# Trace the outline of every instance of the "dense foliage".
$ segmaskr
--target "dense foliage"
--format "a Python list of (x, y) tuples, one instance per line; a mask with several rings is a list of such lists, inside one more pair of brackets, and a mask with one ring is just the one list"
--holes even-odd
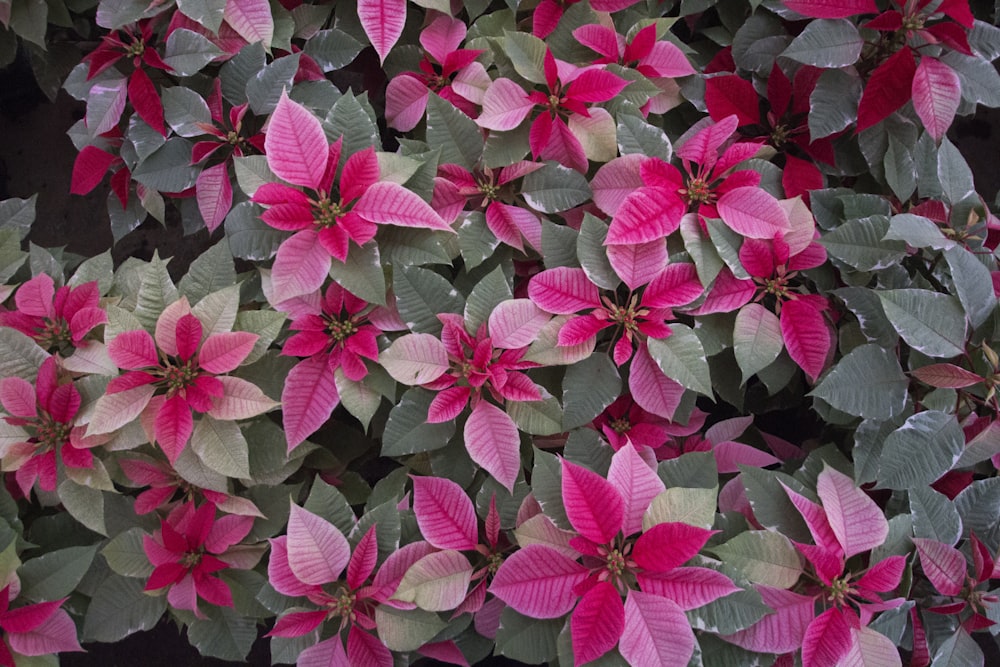
[(402, 666), (423, 657), (461, 666), (494, 654), (532, 663), (616, 665), (982, 666), (1000, 631), (1000, 396), (999, 224), (947, 132), (957, 116), (1000, 103), (1000, 31), (961, 0), (729, 0), (353, 1), (249, 0), (0, 0), (0, 63), (24, 49), (44, 91), (63, 89), (86, 106), (70, 133), (78, 150), (72, 192), (106, 188), (109, 223), (117, 241), (151, 217), (193, 232), (208, 227), (213, 244), (186, 268), (158, 256), (113, 264), (110, 251), (88, 259), (28, 243), (35, 199), (0, 202), (0, 460), (7, 484), (0, 494), (0, 665), (49, 666), (84, 642), (114, 642), (170, 616), (203, 655), (241, 661), (265, 633), (274, 663)]

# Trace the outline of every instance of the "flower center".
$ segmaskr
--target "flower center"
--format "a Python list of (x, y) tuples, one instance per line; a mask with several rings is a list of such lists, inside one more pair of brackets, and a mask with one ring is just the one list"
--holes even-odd
[(606, 567), (613, 577), (617, 577), (623, 574), (627, 566), (625, 557), (619, 549), (614, 549), (606, 555)]
[(226, 136), (226, 141), (231, 145), (235, 146), (241, 144), (242, 140), (238, 133), (234, 130), (229, 130)]
[(178, 366), (168, 365), (164, 372), (164, 380), (171, 395), (193, 384), (194, 380), (198, 377), (198, 372), (193, 366), (191, 362)]
[(789, 288), (787, 276), (779, 276), (773, 278), (763, 279), (763, 285), (765, 293), (781, 298), (789, 298)]
[(478, 187), (483, 196), (492, 201), (495, 201), (499, 195), (500, 187), (491, 182), (485, 180), (478, 183)]
[(140, 39), (135, 41), (127, 47), (126, 52), (129, 57), (140, 57), (143, 55), (145, 47), (144, 42)]
[(35, 335), (35, 339), (41, 347), (51, 350), (59, 347), (65, 344), (70, 344), (72, 340), (71, 332), (69, 327), (63, 319), (45, 320), (45, 326)]
[(687, 185), (686, 191), (683, 192), (691, 202), (708, 203), (712, 198), (712, 192), (708, 183), (703, 178), (692, 178)]
[(319, 227), (331, 227), (336, 225), (338, 218), (343, 215), (345, 211), (341, 207), (339, 202), (334, 202), (328, 197), (324, 197), (315, 203), (314, 214), (314, 219)]
[(920, 30), (924, 28), (926, 17), (922, 15), (916, 14), (903, 17), (902, 25), (902, 29), (906, 31), (911, 31)]
[(51, 415), (43, 412), (36, 424), (36, 431), (35, 436), (39, 444), (39, 449), (47, 451), (56, 448), (67, 441), (72, 427), (71, 424), (56, 421)]
[(625, 417), (615, 420), (611, 421), (609, 425), (616, 433), (621, 434), (628, 432), (632, 426), (628, 419)]
[(835, 579), (830, 586), (828, 590), (828, 598), (830, 602), (839, 605), (843, 605), (847, 600), (850, 594), (856, 592), (851, 588), (848, 575), (840, 579)]
[(348, 319), (343, 321), (335, 320), (329, 321), (328, 328), (330, 332), (330, 336), (338, 343), (343, 343), (349, 337), (357, 331), (355, 324)]
[(550, 94), (548, 97), (548, 105), (550, 109), (553, 113), (557, 112), (561, 99), (558, 95), (554, 94)]
[(353, 611), (354, 605), (356, 601), (356, 596), (350, 591), (342, 588), (338, 596), (333, 599), (330, 604), (331, 610), (337, 615), (343, 618), (348, 618)]
[(776, 148), (780, 148), (788, 139), (790, 133), (788, 128), (783, 125), (779, 125), (773, 129), (771, 136), (771, 141)]
[(615, 305), (611, 307), (610, 312), (611, 319), (621, 325), (626, 332), (634, 332), (638, 331), (638, 325), (637, 321), (642, 315), (647, 314), (642, 311), (637, 311), (631, 306), (627, 307)]
[(503, 555), (499, 553), (491, 553), (487, 558), (487, 571), (490, 576), (494, 575), (504, 561)]
[(203, 554), (199, 551), (192, 551), (184, 554), (180, 562), (183, 567), (189, 570), (195, 568), (199, 564)]

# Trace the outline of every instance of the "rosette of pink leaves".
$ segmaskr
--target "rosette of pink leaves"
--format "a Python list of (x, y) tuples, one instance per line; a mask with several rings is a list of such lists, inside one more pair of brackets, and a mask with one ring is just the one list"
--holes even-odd
[(513, 420), (501, 407), (486, 400), (486, 393), (501, 406), (506, 400), (535, 401), (545, 398), (541, 389), (522, 371), (539, 366), (535, 363), (523, 360), (527, 347), (550, 320), (551, 316), (528, 299), (510, 299), (497, 305), (473, 336), (466, 330), (464, 317), (450, 312), (437, 315), (443, 326), (441, 338), (425, 333), (411, 333), (398, 338), (381, 356), (380, 361), (388, 373), (399, 382), (409, 385), (419, 385), (438, 392), (428, 409), (427, 423), (439, 423), (456, 419), (469, 404), (473, 407), (464, 427), (465, 444), (471, 458), (510, 491), (521, 469), (519, 430)]
[(867, 569), (860, 573), (846, 567), (847, 560), (881, 546), (889, 533), (889, 525), (881, 508), (845, 474), (825, 465), (817, 480), (816, 492), (822, 504), (818, 504), (785, 486), (784, 491), (805, 521), (815, 544), (792, 542), (812, 567), (817, 583), (807, 595), (765, 586), (757, 587), (763, 598), (776, 612), (726, 639), (748, 650), (775, 653), (788, 653), (800, 649), (803, 667), (839, 664), (843, 660), (850, 664), (901, 665), (895, 644), (887, 637), (867, 627), (877, 613), (898, 607), (905, 598), (883, 600), (882, 595), (893, 592), (899, 585), (906, 563), (906, 556), (889, 556), (878, 562), (869, 562)]
[(687, 666), (697, 642), (684, 611), (693, 609), (740, 590), (727, 576), (709, 568), (683, 565), (699, 552), (714, 531), (681, 523), (658, 523), (643, 531), (644, 515), (652, 500), (665, 489), (663, 482), (632, 446), (625, 446), (614, 454), (607, 478), (562, 458), (562, 496), (567, 518), (577, 534), (567, 545), (528, 544), (507, 558), (499, 569), (489, 590), (514, 610), (532, 618), (558, 618), (572, 611), (569, 622), (575, 664), (580, 665), (603, 656), (617, 645), (624, 659), (632, 665), (657, 664)]
[(661, 114), (683, 103), (679, 85), (673, 79), (696, 74), (694, 69), (682, 51), (670, 41), (657, 39), (657, 26), (653, 24), (638, 30), (630, 41), (616, 31), (608, 16), (608, 21), (597, 24), (587, 24), (574, 30), (573, 35), (579, 42), (599, 54), (599, 58), (593, 60), (594, 64), (608, 64), (612, 63), (631, 68), (642, 74), (662, 91), (648, 100), (641, 108), (644, 114), (654, 113)]
[(0, 665), (7, 667), (15, 667), (18, 662), (16, 656), (43, 656), (66, 652), (83, 650), (77, 638), (76, 625), (65, 610), (60, 608), (68, 598), (25, 605), (10, 609), (12, 589), (9, 585), (0, 590), (0, 627), (3, 631), (3, 641), (0, 641)]
[[(730, 285), (744, 293), (752, 287), (755, 291), (754, 302), (769, 300), (777, 314), (761, 306), (749, 305), (739, 309), (734, 335), (744, 337), (752, 335), (772, 338), (777, 344), (772, 348), (776, 357), (783, 345), (791, 357), (814, 383), (831, 359), (834, 340), (832, 328), (824, 313), (830, 308), (827, 299), (822, 295), (805, 293), (805, 287), (797, 284), (798, 272), (819, 266), (826, 261), (826, 249), (814, 241), (815, 223), (812, 215), (800, 198), (778, 201), (787, 214), (790, 229), (769, 239), (745, 238), (739, 250), (740, 261), (753, 281), (739, 281)], [(757, 363), (773, 361), (773, 358), (762, 357)], [(733, 299), (734, 292), (730, 292), (726, 299)]]
[(88, 435), (111, 433), (141, 415), (152, 440), (159, 444), (171, 463), (175, 462), (188, 441), (194, 428), (193, 411), (221, 420), (246, 419), (266, 412), (277, 405), (255, 385), (246, 380), (228, 375), (249, 356), (259, 336), (249, 332), (210, 331), (206, 334), (202, 323), (192, 312), (185, 296), (164, 309), (156, 323), (155, 336), (144, 330), (133, 330), (120, 333), (108, 345), (108, 352), (114, 363), (126, 372), (111, 380), (105, 394), (98, 399), (88, 429)]
[(290, 308), (294, 318), (289, 327), (294, 332), (284, 344), (281, 354), (286, 356), (305, 357), (286, 375), (282, 396), (282, 420), (290, 452), (325, 423), (340, 400), (335, 375), (339, 369), (350, 381), (360, 381), (369, 373), (364, 359), (378, 361), (377, 337), (383, 331), (368, 319), (375, 307), (352, 294), (336, 283), (331, 283), (321, 298), (300, 298), (279, 304), (283, 309)]
[(264, 151), (264, 136), (259, 133), (248, 137), (243, 135), (243, 120), (249, 107), (246, 103), (231, 107), (228, 114), (224, 114), (220, 79), (214, 79), (212, 90), (207, 99), (207, 104), (213, 122), (195, 124), (214, 139), (199, 141), (193, 145), (191, 163), (198, 164), (218, 155), (221, 148), (225, 152), (222, 160), (201, 170), (195, 182), (195, 194), (199, 210), (210, 232), (214, 232), (224, 220), (232, 205), (232, 184), (229, 169), (234, 157), (241, 157), (251, 150)]
[(482, 103), (483, 109), (476, 122), (485, 129), (503, 131), (516, 129), (538, 106), (543, 110), (532, 122), (528, 142), (535, 160), (554, 160), (567, 167), (585, 173), (589, 167), (588, 156), (577, 134), (584, 135), (614, 133), (614, 120), (605, 109), (588, 105), (612, 100), (630, 83), (598, 65), (580, 68), (555, 58), (547, 48), (544, 58), (544, 81), (533, 82), (544, 85), (547, 89), (527, 92), (513, 80), (501, 77), (495, 80), (485, 92)]
[(269, 121), (265, 141), (268, 165), (275, 174), (291, 185), (267, 182), (254, 192), (253, 201), (268, 208), (260, 218), (276, 229), (296, 232), (280, 244), (275, 259), (272, 276), (275, 299), (281, 301), (319, 289), (328, 275), (333, 259), (343, 262), (347, 259), (350, 241), (362, 246), (374, 238), (378, 223), (453, 232), (448, 224), (417, 194), (394, 182), (381, 180), (377, 156), (371, 147), (347, 157), (338, 179), (338, 170), (341, 160), (342, 137), (332, 144), (328, 143), (321, 123), (309, 110), (288, 98), (284, 91)]
[(390, 79), (386, 89), (386, 119), (388, 126), (404, 132), (412, 130), (424, 116), (429, 95), (432, 91), (470, 117), (476, 117), (478, 104), (482, 103), (482, 90), (491, 83), (484, 67), (475, 60), (484, 50), (459, 48), (466, 36), (467, 28), (462, 20), (432, 10), (427, 13), (433, 17), (420, 33), (419, 41), (425, 52), (419, 63), (420, 73), (406, 71)]
[[(132, 483), (146, 488), (136, 496), (133, 508), (137, 515), (147, 514), (175, 503), (200, 495), (208, 502), (212, 503), (221, 511), (231, 514), (264, 518), (264, 516), (251, 500), (219, 491), (198, 487), (183, 479), (168, 463), (134, 454), (117, 459), (119, 466)], [(174, 500), (179, 492), (182, 498)]]
[(250, 533), (254, 521), (253, 517), (226, 514), (216, 518), (217, 507), (209, 501), (196, 508), (192, 501), (176, 507), (161, 523), (160, 530), (151, 535), (143, 535), (143, 549), (154, 568), (144, 588), (147, 592), (167, 588), (167, 600), (174, 608), (192, 611), (199, 618), (205, 618), (198, 605), (199, 599), (216, 606), (233, 607), (232, 593), (228, 585), (218, 577), (217, 573), (230, 567), (249, 569), (255, 565), (262, 552), (233, 549)]
[(834, 148), (830, 137), (812, 138), (808, 124), (811, 96), (823, 69), (806, 65), (799, 67), (790, 80), (779, 65), (775, 63), (767, 80), (765, 109), (762, 114), (759, 110), (760, 99), (752, 83), (734, 74), (716, 76), (706, 79), (705, 103), (712, 118), (719, 122), (734, 114), (739, 120), (738, 127), (748, 134), (763, 133), (772, 146), (783, 153), (782, 185), (787, 197), (801, 196), (808, 197), (808, 190), (823, 188), (824, 177), (813, 161), (819, 161), (831, 165), (835, 165)]
[(500, 241), (524, 253), (524, 241), (541, 253), (542, 225), (538, 215), (515, 199), (516, 191), (514, 185), (515, 181), (543, 167), (542, 163), (522, 160), (500, 168), (485, 168), (471, 172), (457, 163), (438, 165), (442, 183), (440, 187), (447, 190), (460, 204), (466, 198), (474, 207), (483, 209), (487, 226)]
[[(455, 482), (444, 478), (412, 476), (413, 484), (413, 510), (421, 534), (427, 542), (448, 555), (421, 558), (422, 569), (433, 570), (433, 576), (441, 582), (442, 610), (453, 610), (453, 617), (463, 613), (478, 614), (486, 604), (488, 586), (512, 546), (501, 533), (500, 519), (493, 496), (484, 523), (485, 540), (481, 540), (475, 508), (467, 493)], [(449, 552), (476, 552), (481, 561), (474, 569), (463, 555)], [(498, 617), (499, 611), (491, 605), (482, 619)], [(469, 591), (468, 586), (470, 582), (479, 582)]]
[(911, 538), (917, 550), (922, 571), (938, 593), (948, 599), (936, 599), (933, 604), (927, 607), (928, 612), (946, 615), (962, 615), (961, 627), (969, 633), (996, 625), (995, 621), (988, 617), (990, 607), (1000, 602), (1000, 597), (989, 589), (989, 580), (1000, 578), (1000, 566), (987, 547), (974, 533), (970, 533), (967, 545), (972, 557), (971, 564), (962, 551), (948, 544), (929, 538)]
[[(167, 136), (162, 102), (154, 84), (145, 70), (145, 66), (171, 73), (172, 68), (164, 62), (154, 45), (154, 26), (163, 18), (158, 16), (124, 26), (104, 36), (99, 46), (82, 59), (88, 64), (87, 80), (91, 79), (123, 59), (131, 61), (133, 71), (127, 78), (127, 97), (137, 113), (151, 128), (163, 136)], [(100, 128), (88, 128), (92, 134), (103, 134), (117, 124), (124, 108), (125, 97), (121, 95), (116, 114), (108, 114)], [(125, 86), (125, 79), (118, 85)]]
[[(312, 632), (329, 620), (339, 619), (339, 631), (347, 630), (347, 648), (339, 634), (305, 649), (300, 656), (299, 663), (320, 664), (367, 664), (388, 667), (393, 664), (392, 654), (378, 638), (368, 631), (375, 630), (375, 609), (379, 604), (405, 605), (387, 600), (411, 565), (435, 549), (425, 542), (412, 543), (392, 553), (375, 574), (378, 559), (377, 526), (372, 526), (360, 539), (352, 552), (350, 544), (338, 528), (323, 518), (292, 503), (286, 534), (270, 540), (271, 548), (268, 569), (270, 584), (281, 594), (296, 598), (305, 597), (318, 609), (292, 607), (280, 616), (269, 636), (298, 637)], [(346, 568), (346, 579), (340, 579)]]
[(616, 294), (602, 295), (599, 287), (592, 282), (583, 269), (567, 267), (559, 267), (543, 271), (532, 278), (528, 288), (528, 295), (542, 310), (559, 315), (572, 315), (585, 310), (589, 312), (568, 320), (558, 332), (558, 345), (571, 346), (595, 339), (600, 332), (607, 328), (614, 328), (617, 339), (613, 347), (613, 359), (619, 367), (630, 359), (635, 348), (647, 338), (664, 339), (672, 333), (666, 321), (673, 318), (671, 307), (688, 303), (700, 296), (703, 290), (693, 264), (681, 263), (666, 265), (666, 251), (663, 245), (664, 264), (654, 273), (646, 273), (645, 266), (637, 268), (637, 273), (627, 272), (629, 287), (647, 285), (641, 292), (630, 292), (626, 299), (620, 300)]
[(13, 328), (30, 337), (46, 350), (64, 353), (68, 350), (92, 345), (94, 341), (85, 341), (86, 336), (96, 327), (107, 322), (106, 312), (100, 306), (100, 293), (97, 281), (87, 282), (74, 287), (68, 286), (55, 287), (55, 283), (49, 275), (42, 273), (23, 283), (14, 295), (16, 310), (0, 310), (0, 325)]
[(85, 426), (76, 426), (76, 417), (81, 405), (81, 396), (71, 381), (60, 381), (57, 359), (49, 356), (39, 368), (35, 386), (20, 377), (0, 378), (0, 402), (9, 415), (4, 420), (1, 454), (4, 471), (14, 472), (17, 484), (24, 496), (29, 497), (36, 480), (43, 491), (55, 491), (58, 479), (58, 461), (62, 462), (70, 476), (76, 470), (91, 469), (94, 465), (94, 457), (89, 448), (102, 444), (105, 439), (98, 437), (84, 437)]

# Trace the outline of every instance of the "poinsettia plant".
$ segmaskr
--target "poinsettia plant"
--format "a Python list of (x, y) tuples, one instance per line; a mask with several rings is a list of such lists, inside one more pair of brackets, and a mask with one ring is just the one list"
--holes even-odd
[[(91, 37), (62, 83), (83, 111), (69, 133), (78, 154), (70, 176), (72, 193), (103, 192), (114, 241), (154, 224), (180, 227), (197, 245), (185, 260), (107, 252), (88, 258), (33, 243), (34, 199), (0, 201), (0, 517), (0, 663), (55, 665), (54, 654), (127, 637), (171, 619), (201, 655), (239, 662), (264, 643), (274, 664), (331, 665), (477, 664), (492, 655), (524, 663), (574, 665), (986, 665), (998, 660), (998, 600), (1000, 229), (993, 202), (955, 144), (954, 119), (1000, 104), (1000, 30), (966, 2), (835, 0), (639, 3), (623, 0), (524, 3), (254, 0), (164, 3), (99, 0), (88, 22)], [(54, 3), (0, 2), (0, 57), (15, 38), (45, 44), (42, 19), (67, 22)], [(32, 47), (32, 65), (46, 77), (45, 56)]]

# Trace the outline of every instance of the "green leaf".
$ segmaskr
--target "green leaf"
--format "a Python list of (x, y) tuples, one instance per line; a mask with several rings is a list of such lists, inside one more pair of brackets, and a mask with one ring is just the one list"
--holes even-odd
[(246, 617), (229, 608), (205, 605), (206, 619), (194, 619), (187, 628), (188, 641), (204, 656), (230, 661), (244, 661), (257, 635), (257, 619)]
[(961, 454), (964, 447), (964, 435), (954, 415), (928, 410), (912, 416), (900, 427), (888, 436), (883, 446), (878, 481), (878, 488), (905, 489), (929, 485), (950, 470)]
[(897, 289), (877, 292), (887, 317), (901, 337), (913, 348), (931, 357), (952, 357), (963, 353), (965, 346), (966, 322), (963, 310), (957, 299), (953, 296), (920, 289)]
[(944, 249), (955, 246), (956, 242), (947, 238), (938, 226), (928, 218), (917, 215), (904, 213), (892, 216), (889, 228), (884, 237), (885, 240), (894, 240), (904, 242), (913, 247), (922, 248)]
[(984, 657), (983, 652), (979, 645), (966, 630), (959, 628), (956, 632), (945, 640), (935, 652), (930, 667), (964, 667), (984, 664)]
[(342, 155), (351, 155), (371, 146), (379, 149), (381, 144), (377, 124), (366, 109), (367, 99), (364, 106), (359, 99), (351, 92), (347, 92), (338, 100), (330, 111), (324, 124), (328, 139), (334, 140), (343, 135)]
[(465, 305), (465, 323), (469, 330), (476, 331), (483, 324), (487, 322), (490, 315), (500, 302), (513, 299), (512, 291), (502, 267), (499, 266), (490, 272), (471, 290)]
[(542, 84), (546, 82), (544, 70), (544, 59), (547, 48), (545, 42), (529, 33), (521, 32), (504, 31), (503, 52), (510, 60), (518, 74), (533, 83)]
[(336, 261), (331, 262), (330, 276), (339, 284), (356, 296), (370, 303), (381, 305), (386, 305), (386, 284), (378, 246), (376, 243), (369, 243), (360, 247), (352, 247), (344, 263)]
[(671, 324), (672, 335), (663, 340), (651, 339), (647, 342), (649, 353), (663, 373), (686, 388), (712, 398), (713, 392), (707, 359), (701, 341), (692, 329), (683, 324)]
[(856, 120), (858, 104), (863, 90), (863, 85), (859, 76), (840, 69), (828, 69), (820, 76), (810, 97), (810, 111), (808, 115), (808, 125), (811, 137), (815, 139), (826, 137), (844, 129)]
[(187, 296), (190, 303), (195, 304), (208, 294), (236, 284), (236, 273), (232, 261), (232, 257), (227, 240), (223, 239), (198, 256), (191, 264), (186, 275), (178, 283), (178, 291)]
[(908, 490), (909, 503), (913, 525), (913, 533), (915, 537), (933, 539), (948, 545), (954, 545), (962, 535), (962, 521), (954, 502), (942, 494), (927, 486), (916, 486)]
[(460, 217), (460, 221), (457, 231), (459, 236), (458, 240), (460, 252), (467, 269), (471, 270), (481, 265), (487, 258), (491, 257), (500, 243), (487, 226), (484, 214), (478, 211), (465, 213)]
[(827, 69), (846, 67), (855, 63), (860, 55), (864, 41), (853, 23), (845, 19), (815, 19), (807, 23), (805, 27), (784, 51), (781, 55), (801, 63)]
[(419, 609), (407, 610), (400, 610), (383, 604), (377, 606), (375, 610), (375, 621), (379, 631), (379, 638), (390, 650), (403, 652), (414, 651), (430, 640), (448, 625), (440, 619), (437, 614)]
[(906, 254), (906, 244), (901, 241), (884, 240), (890, 224), (888, 217), (875, 215), (865, 218), (849, 220), (821, 238), (820, 243), (826, 248), (830, 255), (861, 271), (869, 271), (886, 268), (900, 262)]
[(438, 449), (446, 446), (455, 429), (455, 422), (431, 424), (426, 422), (428, 408), (434, 396), (433, 392), (420, 388), (411, 388), (405, 392), (399, 402), (389, 413), (382, 439), (382, 456), (399, 456)]
[(528, 204), (535, 209), (544, 213), (558, 213), (580, 205), (591, 197), (591, 190), (585, 176), (577, 171), (555, 162), (546, 162), (545, 166), (526, 175), (523, 180), (521, 192)]
[(651, 157), (657, 157), (668, 162), (672, 156), (672, 145), (666, 134), (662, 129), (648, 123), (640, 117), (626, 113), (620, 113), (617, 117), (617, 124), (616, 133), (619, 152), (621, 155), (636, 154)]
[(242, 479), (250, 479), (248, 452), (248, 444), (236, 422), (216, 420), (206, 415), (202, 415), (196, 424), (191, 436), (190, 446), (206, 466), (228, 477)]
[(297, 53), (275, 59), (272, 63), (259, 67), (251, 73), (245, 84), (246, 98), (254, 114), (264, 116), (273, 112), (283, 91), (292, 89), (294, 76), (298, 70), (300, 57)]
[(6, 327), (0, 327), (0, 377), (18, 377), (33, 383), (37, 375), (39, 367), (49, 355), (31, 339), (19, 331)]
[(104, 500), (102, 491), (75, 483), (68, 479), (58, 485), (58, 495), (65, 509), (78, 521), (88, 528), (103, 535), (107, 535), (104, 519)]
[(724, 562), (740, 570), (751, 582), (784, 589), (792, 588), (803, 573), (802, 559), (790, 540), (778, 532), (753, 530), (741, 533), (727, 542), (712, 549)]
[(562, 384), (563, 388), (562, 402), (564, 407), (562, 418), (562, 428), (567, 431), (588, 424), (615, 400), (621, 392), (622, 381), (616, 366), (607, 354), (593, 354), (586, 359), (568, 367)]
[(103, 556), (112, 570), (117, 574), (128, 577), (148, 578), (154, 569), (143, 547), (143, 536), (147, 534), (141, 527), (135, 527), (124, 531), (115, 536), (100, 552)]
[(86, 641), (116, 642), (135, 632), (149, 629), (156, 625), (167, 608), (166, 596), (152, 596), (145, 593), (143, 580), (128, 578), (112, 574), (99, 585), (87, 609), (84, 620), (81, 640)]
[(659, 462), (657, 469), (657, 473), (668, 489), (674, 487), (717, 489), (718, 485), (718, 473), (714, 456), (709, 452), (688, 452), (676, 458)]
[(785, 474), (741, 465), (741, 480), (755, 518), (766, 529), (776, 531), (790, 539), (800, 542), (810, 542), (811, 535), (804, 521), (782, 487), (782, 484), (799, 493), (806, 491), (799, 481)]
[(19, 239), (25, 239), (36, 217), (36, 204), (39, 195), (35, 194), (25, 199), (19, 198), (11, 198), (0, 201), (0, 227), (17, 230)]
[(542, 230), (541, 253), (545, 260), (545, 268), (566, 267), (580, 267), (576, 251), (578, 232), (569, 226), (555, 223), (547, 219), (542, 219)]
[(906, 406), (908, 381), (901, 368), (898, 360), (894, 354), (876, 345), (867, 344), (855, 348), (838, 363), (809, 394), (821, 398), (835, 408), (849, 414), (870, 419), (886, 420), (901, 412)]
[(383, 398), (382, 394), (368, 383), (374, 373), (370, 373), (360, 381), (349, 380), (344, 373), (342, 368), (338, 367), (335, 372), (335, 381), (342, 406), (356, 418), (360, 421), (364, 429), (368, 429), (372, 419), (380, 406)]
[(156, 322), (166, 306), (178, 300), (178, 294), (166, 267), (167, 261), (161, 260), (155, 252), (154, 257), (144, 268), (142, 279), (138, 293), (136, 306), (133, 312), (146, 330), (152, 332), (155, 328)]
[(226, 4), (225, 0), (178, 0), (177, 6), (181, 13), (196, 22), (204, 26), (213, 33), (217, 33), (221, 24)]
[(752, 376), (772, 363), (782, 351), (784, 344), (778, 317), (759, 304), (753, 303), (743, 306), (737, 314), (733, 334), (733, 348), (736, 360), (742, 372), (742, 383), (746, 383)]
[(995, 552), (1000, 545), (1000, 525), (997, 521), (997, 517), (1000, 513), (1000, 477), (992, 477), (986, 479), (976, 480), (962, 491), (955, 499), (955, 504), (964, 524), (963, 533), (974, 533)]
[(45, 49), (46, 45), (45, 39), (48, 15), (48, 4), (43, 0), (14, 0), (10, 6), (9, 27), (16, 35)]
[(988, 269), (967, 249), (958, 245), (945, 250), (944, 257), (950, 269), (956, 293), (973, 328), (977, 328), (987, 320), (997, 306), (997, 298), (992, 289), (992, 278)]
[(38, 601), (56, 600), (70, 595), (80, 582), (89, 569), (97, 549), (95, 545), (70, 547), (46, 553), (27, 561), (18, 571), (21, 584), (21, 596), (28, 599)]
[(269, 226), (260, 219), (261, 208), (251, 202), (247, 201), (234, 206), (224, 221), (225, 233), (233, 256), (251, 261), (264, 261), (273, 257), (281, 243), (289, 234)]
[(192, 76), (221, 54), (221, 50), (204, 36), (188, 29), (180, 28), (171, 32), (168, 38), (163, 59), (165, 63), (171, 67), (177, 76)]
[(660, 523), (677, 522), (708, 529), (714, 524), (718, 494), (718, 488), (701, 488), (671, 487), (658, 494), (652, 501), (643, 518), (643, 530), (645, 531)]
[(406, 266), (432, 264), (451, 264), (451, 259), (445, 249), (448, 235), (442, 232), (433, 232), (428, 230), (390, 226), (382, 227), (377, 246), (390, 264), (397, 266)]
[(223, 96), (234, 105), (248, 103), (247, 88), (248, 82), (258, 73), (262, 71), (266, 64), (266, 57), (265, 48), (262, 42), (254, 42), (243, 47), (238, 54), (229, 60), (221, 67), (219, 75)]
[(720, 219), (712, 218), (705, 218), (704, 220), (711, 240), (717, 253), (736, 278), (748, 281), (751, 277), (739, 259), (739, 250), (743, 240), (742, 236), (733, 230)]
[(916, 176), (916, 167), (913, 154), (906, 144), (893, 135), (889, 135), (887, 148), (883, 163), (886, 181), (899, 201), (906, 201), (912, 196), (917, 187)]
[(355, 514), (344, 495), (335, 487), (327, 483), (318, 476), (314, 481), (308, 497), (303, 507), (307, 510), (331, 523), (346, 536), (353, 530), (356, 522)]
[(442, 276), (427, 269), (416, 267), (400, 267), (394, 272), (393, 285), (399, 313), (411, 332), (440, 335), (443, 326), (436, 316), (439, 312), (462, 313), (464, 306), (462, 295)]
[(874, 290), (862, 287), (846, 287), (832, 291), (835, 295), (844, 301), (848, 308), (856, 316), (862, 332), (869, 341), (878, 344), (881, 348), (889, 349), (895, 346), (899, 337), (896, 331), (886, 316), (883, 307)]
[(524, 616), (505, 606), (502, 613), (499, 628), (496, 635), (496, 653), (511, 659), (532, 664), (551, 664), (557, 656), (557, 642), (560, 630), (564, 624), (563, 619), (535, 619)]
[(352, 63), (364, 46), (348, 34), (336, 28), (318, 31), (305, 42), (304, 53), (314, 59), (324, 72), (328, 72), (341, 69)]
[(132, 172), (132, 176), (135, 180), (148, 188), (161, 192), (172, 193), (180, 192), (193, 186), (201, 168), (190, 164), (192, 144), (188, 139), (173, 137), (136, 167)]
[(268, 167), (266, 156), (261, 155), (237, 156), (232, 158), (236, 181), (241, 190), (246, 194), (251, 197), (261, 185), (271, 182), (280, 182), (280, 180)]
[(110, 249), (100, 254), (93, 256), (82, 262), (67, 283), (72, 288), (95, 280), (98, 284), (98, 289), (101, 294), (105, 294), (110, 288), (113, 281), (113, 261)]
[(441, 163), (452, 163), (459, 164), (471, 170), (478, 164), (483, 152), (484, 142), (481, 130), (472, 119), (453, 105), (432, 92), (428, 95), (426, 117), (426, 140), (431, 146), (441, 149), (440, 159)]
[(561, 487), (562, 481), (562, 471), (560, 459), (553, 454), (534, 448), (533, 451), (534, 457), (531, 477), (532, 487), (532, 492), (542, 509), (544, 514), (558, 527), (572, 531), (564, 506)]
[(938, 152), (938, 179), (942, 187), (945, 200), (953, 205), (958, 203), (975, 192), (972, 172), (964, 157), (946, 136), (941, 142)]
[(506, 411), (514, 422), (518, 429), (532, 435), (553, 435), (562, 432), (562, 409), (557, 398), (548, 396), (542, 400), (530, 401), (506, 401)]
[(584, 215), (577, 241), (577, 252), (581, 266), (589, 279), (603, 289), (613, 290), (617, 288), (621, 281), (612, 267), (608, 259), (606, 250), (603, 244), (607, 235), (608, 225), (592, 214), (587, 211)]

